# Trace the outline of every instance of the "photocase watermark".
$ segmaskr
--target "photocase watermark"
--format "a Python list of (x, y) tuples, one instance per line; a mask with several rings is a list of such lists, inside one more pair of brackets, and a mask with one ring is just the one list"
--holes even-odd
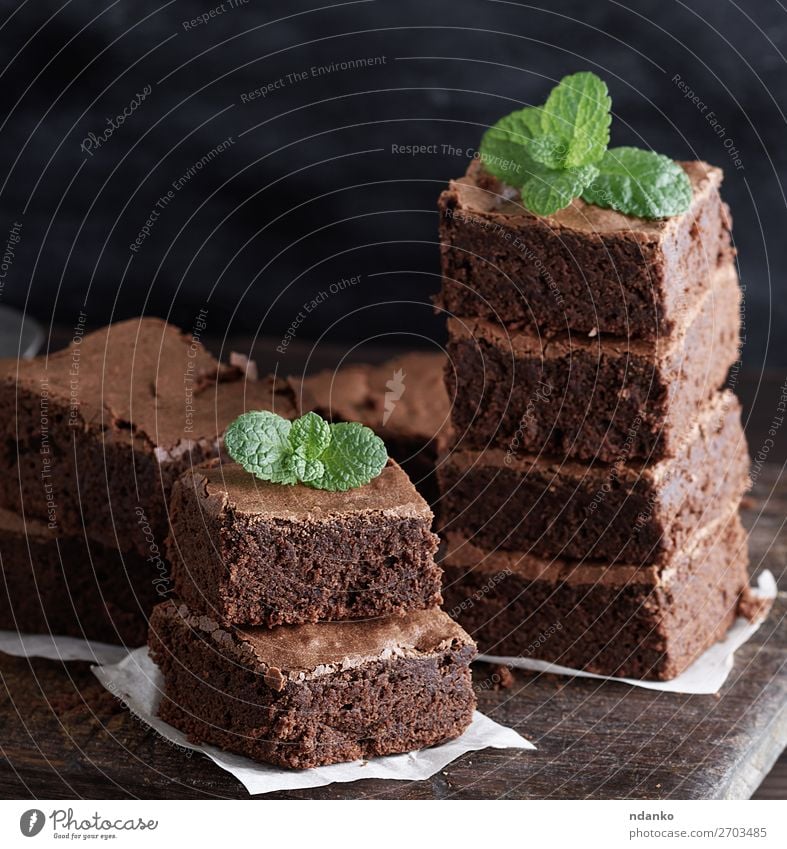
[(308, 80), (325, 76), (339, 72), (364, 69), (387, 64), (387, 58), (384, 54), (378, 56), (362, 57), (332, 62), (322, 65), (315, 65), (288, 73), (274, 79), (254, 89), (240, 94), (240, 102), (245, 104), (260, 98), (264, 98), (277, 91)]
[[(464, 148), (455, 146), (449, 143), (391, 143), (391, 155), (415, 157), (425, 155), (453, 156), (469, 160), (482, 160), (481, 151), (473, 147)], [(486, 163), (494, 165), (508, 173), (519, 174), (522, 170), (521, 164), (513, 160), (487, 153), (482, 157)]]
[(394, 411), (398, 402), (403, 396), (406, 388), (404, 381), (406, 375), (402, 369), (398, 369), (393, 372), (392, 378), (385, 383), (386, 391), (384, 397), (384, 404), (382, 424), (386, 425)]
[(693, 104), (703, 116), (710, 128), (721, 141), (733, 167), (740, 171), (744, 170), (744, 166), (739, 149), (716, 113), (677, 72), (672, 78), (672, 81), (681, 92), (684, 98)]
[(308, 317), (312, 313), (333, 296), (357, 285), (361, 280), (361, 275), (355, 275), (351, 277), (332, 282), (327, 289), (321, 290), (312, 298), (304, 303), (285, 333), (276, 349), (278, 353), (285, 355), (290, 344), (297, 336), (300, 328)]
[(199, 311), (192, 327), (192, 338), (187, 351), (187, 360), (183, 380), (185, 400), (185, 418), (184, 433), (190, 433), (194, 432), (194, 416), (195, 412), (194, 397), (198, 377), (196, 363), (197, 357), (202, 350), (201, 339), (203, 333), (207, 326), (207, 319), (208, 309), (203, 307)]
[(536, 254), (520, 236), (495, 219), (481, 217), (465, 210), (458, 208), (446, 207), (443, 214), (445, 218), (478, 227), (490, 233), (501, 240), (512, 245), (521, 255), (538, 273), (540, 279), (547, 287), (557, 306), (563, 306), (565, 300), (555, 278), (545, 264), (542, 258)]
[(764, 440), (752, 458), (752, 466), (750, 474), (750, 478), (752, 485), (756, 482), (762, 472), (763, 468), (769, 457), (771, 451), (775, 446), (775, 439), (783, 426), (787, 412), (787, 379), (786, 377), (779, 390), (779, 394), (774, 412)]
[(79, 395), (81, 356), (81, 344), (85, 334), (87, 316), (85, 312), (80, 310), (73, 332), (72, 341), (71, 361), (69, 369), (69, 409), (67, 422), (70, 427), (77, 427), (79, 423)]
[(589, 513), (595, 512), (611, 491), (614, 483), (618, 480), (634, 448), (634, 444), (642, 424), (642, 418), (637, 414), (629, 427), (622, 447), (609, 469), (605, 479), (586, 508)]
[(107, 142), (111, 139), (114, 134), (139, 108), (152, 91), (152, 86), (148, 84), (143, 87), (142, 92), (137, 92), (128, 105), (117, 115), (106, 119), (107, 128), (100, 135), (90, 131), (80, 144), (83, 154), (91, 156)]
[[(493, 673), (474, 685), (476, 690), (483, 691), (490, 689), (495, 689), (500, 686), (508, 686), (511, 670), (516, 669), (515, 664), (499, 664)], [(518, 656), (524, 658), (532, 657), (557, 633), (563, 629), (562, 621), (555, 621), (537, 635), (525, 648), (520, 651)]]
[(505, 569), (498, 572), (481, 587), (473, 592), (473, 594), (464, 599), (449, 612), (450, 616), (455, 619), (463, 612), (469, 610), (477, 603), (482, 600), (488, 595), (500, 584), (513, 574), (510, 569)]
[(181, 25), (184, 31), (189, 31), (207, 24), (216, 18), (228, 12), (248, 5), (251, 0), (226, 0), (192, 19), (186, 21), (182, 21)]
[(168, 596), (171, 586), (171, 580), (169, 567), (162, 555), (154, 533), (143, 508), (139, 505), (135, 510), (138, 525), (148, 548), (148, 555), (145, 560), (151, 564), (158, 574), (153, 578), (152, 583), (157, 594), (162, 597)]
[(529, 429), (535, 422), (537, 408), (549, 402), (553, 389), (552, 385), (547, 382), (538, 380), (536, 391), (527, 401), (524, 412), (520, 418), (516, 429), (508, 445), (504, 459), (505, 465), (511, 465), (514, 456), (520, 448), (525, 435)]
[(91, 816), (76, 815), (72, 807), (64, 809), (53, 809), (47, 817), (41, 809), (31, 809), (21, 814), (19, 826), (21, 833), (27, 837), (33, 837), (42, 832), (48, 819), (54, 838), (79, 839), (115, 838), (114, 832), (143, 831), (152, 831), (158, 828), (159, 821), (154, 819), (145, 820), (140, 817), (109, 819), (96, 812)]
[(145, 223), (138, 233), (136, 238), (129, 246), (131, 253), (138, 253), (142, 245), (150, 235), (155, 225), (162, 213), (172, 202), (180, 191), (191, 182), (193, 178), (217, 157), (235, 144), (235, 138), (230, 136), (209, 151), (192, 165), (180, 176), (171, 183), (171, 188), (157, 199)]
[(14, 221), (7, 236), (5, 248), (0, 263), (0, 297), (2, 297), (9, 273), (13, 265), (16, 255), (16, 248), (21, 240), (22, 223)]
[(39, 422), (40, 439), (39, 456), (41, 464), (40, 477), (46, 504), (45, 508), (47, 524), (50, 530), (57, 529), (57, 507), (55, 498), (53, 477), (54, 463), (50, 435), (50, 391), (48, 379), (44, 378), (40, 383)]

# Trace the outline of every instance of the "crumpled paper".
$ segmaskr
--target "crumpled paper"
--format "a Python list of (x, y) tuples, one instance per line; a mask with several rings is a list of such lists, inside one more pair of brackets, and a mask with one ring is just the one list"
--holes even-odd
[(31, 634), (12, 631), (0, 631), (0, 651), (14, 656), (66, 661), (86, 661), (99, 664), (108, 664), (117, 662), (125, 657), (130, 651), (126, 647), (78, 638), (48, 634)]
[(284, 790), (307, 789), (334, 783), (343, 783), (368, 778), (376, 778), (414, 781), (428, 778), (465, 753), (486, 748), (535, 749), (532, 744), (512, 729), (502, 726), (476, 711), (471, 725), (459, 738), (435, 747), (403, 754), (295, 771), (262, 764), (211, 746), (191, 744), (183, 734), (159, 718), (157, 710), (163, 687), (163, 677), (149, 656), (145, 646), (129, 653), (117, 663), (95, 667), (93, 671), (97, 678), (111, 693), (124, 702), (131, 712), (169, 741), (180, 747), (203, 753), (241, 782), (252, 795)]
[[(479, 655), (478, 660), (525, 670), (621, 682), (646, 689), (685, 694), (715, 694), (720, 690), (733, 667), (735, 651), (747, 641), (758, 629), (766, 617), (752, 622), (740, 616), (728, 632), (725, 640), (714, 644), (681, 675), (669, 681), (654, 681), (606, 676), (569, 668), (532, 658)], [(755, 596), (765, 599), (775, 599), (777, 592), (776, 582), (771, 572), (765, 569), (759, 576), (757, 588), (751, 590)]]

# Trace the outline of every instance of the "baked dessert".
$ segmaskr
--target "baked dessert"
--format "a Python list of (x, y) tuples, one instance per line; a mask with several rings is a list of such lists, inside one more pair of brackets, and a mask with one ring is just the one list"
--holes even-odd
[(537, 326), (543, 335), (572, 331), (653, 339), (670, 335), (680, 326), (682, 310), (710, 287), (713, 271), (731, 256), (729, 211), (718, 195), (723, 172), (702, 162), (681, 163), (693, 186), (693, 200), (687, 212), (667, 219), (643, 220), (575, 200), (568, 207), (550, 216), (536, 216), (523, 207), (516, 192), (485, 172), (479, 162), (472, 162), (465, 177), (451, 182), (439, 199), (443, 283), (440, 304), (449, 314), (487, 318)]
[(145, 644), (149, 615), (155, 604), (167, 596), (169, 588), (168, 569), (162, 558), (153, 554), (145, 558), (134, 552), (124, 554), (98, 544), (87, 545), (83, 537), (65, 537), (58, 534), (41, 521), (23, 518), (12, 512), (0, 509), (0, 562), (3, 580), (0, 590), (0, 629), (34, 633), (48, 633), (128, 645), (133, 647)]
[(458, 377), (456, 397), (451, 416), (455, 435), (468, 447), (480, 449), (491, 446), (531, 453), (544, 452), (559, 457), (614, 462), (623, 457), (657, 460), (675, 453), (679, 440), (691, 426), (697, 410), (721, 387), (738, 354), (740, 290), (734, 265), (728, 262), (713, 275), (712, 286), (688, 308), (670, 336), (645, 341), (599, 335), (593, 337), (572, 335), (550, 337), (476, 318), (449, 318), (449, 357)]
[(519, 552), (485, 551), (457, 534), (448, 534), (444, 563), (446, 608), (477, 641), (481, 653), (505, 657), (529, 657), (599, 674), (650, 680), (666, 680), (676, 677), (716, 641), (722, 639), (740, 611), (747, 611), (748, 585), (746, 538), (735, 504), (729, 505), (725, 517), (696, 528), (689, 542), (658, 562), (647, 566), (540, 558)]
[(301, 413), (313, 411), (332, 421), (358, 421), (374, 430), (385, 442), (390, 455), (401, 464), (416, 487), (432, 503), (437, 495), (433, 473), (437, 455), (436, 438), (448, 422), (451, 402), (445, 384), (446, 355), (441, 352), (412, 352), (377, 365), (353, 364), (334, 370), (329, 369), (301, 378), (291, 376), (288, 380)]
[(158, 711), (162, 719), (184, 732), (192, 742), (209, 743), (260, 761), (298, 769), (414, 750), (434, 745), (459, 736), (471, 722), (475, 701), (469, 666), (476, 650), (468, 635), (441, 610), (413, 611), (403, 616), (344, 623), (325, 623), (264, 629), (223, 629), (208, 617), (191, 613), (186, 606), (166, 601), (153, 611), (149, 640), (151, 655), (163, 673), (166, 688)]
[(384, 616), (440, 604), (441, 571), (434, 561), (438, 540), (431, 530), (433, 514), (401, 468), (393, 460), (369, 484), (344, 492), (331, 492), (302, 485), (284, 486), (259, 480), (234, 463), (215, 462), (188, 472), (175, 484), (171, 507), (171, 532), (166, 544), (176, 592), (192, 609), (203, 610), (223, 624), (275, 625)]
[(622, 460), (613, 464), (584, 464), (569, 460), (559, 461), (540, 455), (518, 454), (495, 448), (479, 452), (457, 447), (442, 457), (438, 467), (444, 531), (457, 531), (477, 545), (490, 550), (501, 549), (572, 558), (591, 558), (641, 564), (655, 562), (679, 550), (699, 525), (717, 519), (729, 503), (739, 501), (748, 486), (749, 459), (740, 417), (740, 405), (731, 391), (718, 392), (707, 406), (700, 409), (674, 456), (654, 463)]
[(0, 468), (0, 506), (56, 524), (58, 535), (84, 535), (105, 545), (148, 556), (150, 544), (144, 529), (151, 528), (156, 541), (163, 542), (167, 530), (166, 506), (173, 481), (184, 469), (217, 455), (222, 432), (232, 420), (247, 409), (272, 409), (288, 418), (295, 412), (287, 386), (270, 378), (252, 382), (242, 368), (220, 364), (197, 340), (155, 317), (121, 322), (83, 336), (64, 350), (28, 361), (7, 360), (0, 362)]

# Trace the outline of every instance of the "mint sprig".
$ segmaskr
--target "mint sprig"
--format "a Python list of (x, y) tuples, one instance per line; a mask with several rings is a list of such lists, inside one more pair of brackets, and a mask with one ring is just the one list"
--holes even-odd
[(364, 485), (379, 475), (387, 462), (388, 456), (384, 443), (371, 429), (359, 423), (330, 424), (314, 413), (308, 413), (293, 422), (268, 411), (251, 411), (241, 415), (230, 424), (224, 436), (225, 446), (231, 457), (250, 473), (263, 480), (286, 485), (302, 483), (314, 488), (335, 491), (344, 491)]
[(587, 202), (645, 218), (660, 218), (678, 214), (689, 208), (692, 195), (691, 184), (683, 169), (667, 157), (633, 147), (608, 149), (611, 118), (611, 103), (606, 84), (592, 72), (581, 72), (562, 78), (542, 107), (525, 107), (502, 118), (483, 135), (480, 148), (480, 156), (486, 170), (509, 185), (519, 189), (523, 206), (538, 215), (550, 215), (567, 206), (580, 196)]

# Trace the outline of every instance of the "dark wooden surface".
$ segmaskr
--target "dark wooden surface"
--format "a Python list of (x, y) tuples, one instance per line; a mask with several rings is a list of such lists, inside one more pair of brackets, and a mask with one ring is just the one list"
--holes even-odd
[[(654, 692), (619, 684), (516, 672), (510, 689), (488, 688), (491, 669), (480, 664), (475, 673), (481, 711), (517, 729), (535, 743), (539, 751), (485, 751), (464, 756), (428, 781), (411, 783), (371, 780), (275, 795), (290, 798), (645, 798), (749, 798), (787, 744), (787, 595), (781, 594), (768, 620), (736, 656), (735, 668), (718, 696), (689, 696)], [(247, 797), (241, 785), (202, 756), (190, 755), (169, 744), (129, 714), (93, 677), (88, 664), (19, 659), (0, 654), (0, 797), (108, 798)], [(754, 569), (768, 568), (783, 580), (787, 551), (787, 491), (779, 464), (764, 466), (746, 510)], [(779, 781), (763, 794), (785, 798)]]

